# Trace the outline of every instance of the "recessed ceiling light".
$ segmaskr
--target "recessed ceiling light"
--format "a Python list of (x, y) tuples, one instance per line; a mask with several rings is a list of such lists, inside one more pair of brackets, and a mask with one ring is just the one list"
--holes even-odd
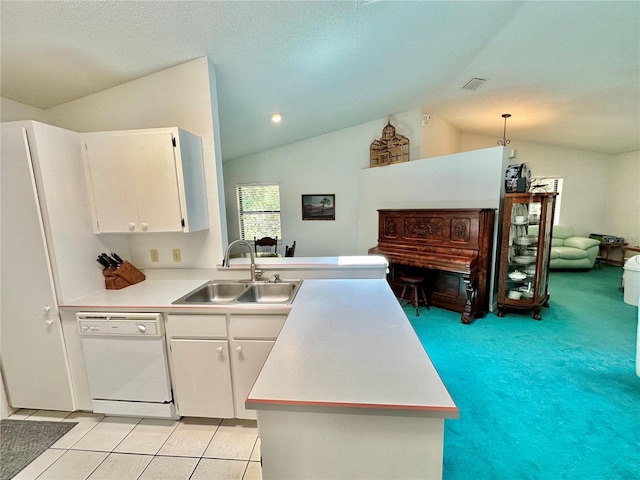
[(279, 124), (282, 120), (282, 115), (279, 113), (275, 113), (270, 116), (271, 121), (275, 124)]

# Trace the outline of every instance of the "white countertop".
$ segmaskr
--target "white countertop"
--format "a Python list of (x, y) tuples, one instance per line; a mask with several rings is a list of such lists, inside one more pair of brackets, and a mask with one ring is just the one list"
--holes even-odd
[(183, 312), (212, 313), (234, 312), (239, 313), (255, 313), (256, 311), (274, 313), (288, 313), (293, 305), (280, 304), (264, 305), (266, 304), (217, 305), (185, 304), (175, 305), (171, 303), (211, 280), (206, 278), (196, 279), (146, 280), (119, 290), (103, 290), (59, 306), (62, 308), (76, 310), (89, 309), (93, 311), (104, 310), (109, 311), (113, 310), (134, 312), (143, 311)]
[[(282, 270), (308, 268), (320, 269), (325, 268), (347, 267), (356, 268), (386, 268), (388, 263), (385, 257), (377, 255), (363, 256), (344, 256), (322, 257), (256, 257), (255, 261), (258, 268), (262, 265), (267, 266), (276, 266)], [(238, 257), (236, 258), (230, 258), (229, 264), (231, 267), (250, 264), (250, 258), (246, 257)]]
[(287, 410), (348, 409), (355, 410), (382, 410), (388, 413), (457, 418), (459, 412), (399, 304), (385, 280), (351, 279), (341, 280), (306, 280), (298, 293), (292, 310), (246, 402), (247, 408)]
[(393, 414), (456, 418), (459, 412), (386, 281), (382, 279), (305, 279), (292, 305), (173, 305), (172, 302), (210, 280), (206, 278), (170, 280), (147, 280), (120, 290), (103, 290), (60, 306), (72, 310), (89, 310), (150, 311), (207, 313), (230, 312), (239, 313), (254, 312), (289, 313), (288, 318), (247, 400), (247, 408), (264, 409), (322, 410), (359, 412), (365, 410), (370, 413), (381, 411)]
[(122, 307), (131, 308), (155, 308), (172, 307), (171, 303), (183, 295), (208, 281), (205, 277), (200, 279), (164, 280), (146, 280), (119, 290), (102, 290), (97, 292), (64, 304), (60, 307), (101, 308), (118, 308)]

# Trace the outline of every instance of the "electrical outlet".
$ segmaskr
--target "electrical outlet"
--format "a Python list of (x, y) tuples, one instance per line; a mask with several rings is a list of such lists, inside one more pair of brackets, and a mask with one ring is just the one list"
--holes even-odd
[(159, 262), (159, 254), (158, 249), (151, 249), (150, 251), (151, 261), (154, 262)]
[(181, 252), (179, 248), (174, 248), (173, 251), (173, 261), (176, 262), (181, 262)]

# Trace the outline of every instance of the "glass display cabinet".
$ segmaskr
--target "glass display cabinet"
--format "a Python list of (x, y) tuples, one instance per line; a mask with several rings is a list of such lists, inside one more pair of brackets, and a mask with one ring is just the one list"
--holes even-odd
[(548, 307), (549, 294), (548, 289), (549, 263), (556, 193), (505, 193), (499, 263), (497, 315), (502, 318), (508, 309), (524, 309), (533, 310), (533, 319), (541, 320), (541, 306)]

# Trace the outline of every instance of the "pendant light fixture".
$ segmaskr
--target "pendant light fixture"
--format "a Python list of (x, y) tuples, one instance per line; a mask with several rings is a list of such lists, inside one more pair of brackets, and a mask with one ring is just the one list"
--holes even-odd
[(512, 114), (510, 114), (506, 113), (501, 115), (504, 119), (504, 123), (503, 138), (497, 142), (498, 145), (505, 146), (509, 144), (511, 140), (506, 139), (506, 127), (507, 119), (512, 116), (510, 115)]

